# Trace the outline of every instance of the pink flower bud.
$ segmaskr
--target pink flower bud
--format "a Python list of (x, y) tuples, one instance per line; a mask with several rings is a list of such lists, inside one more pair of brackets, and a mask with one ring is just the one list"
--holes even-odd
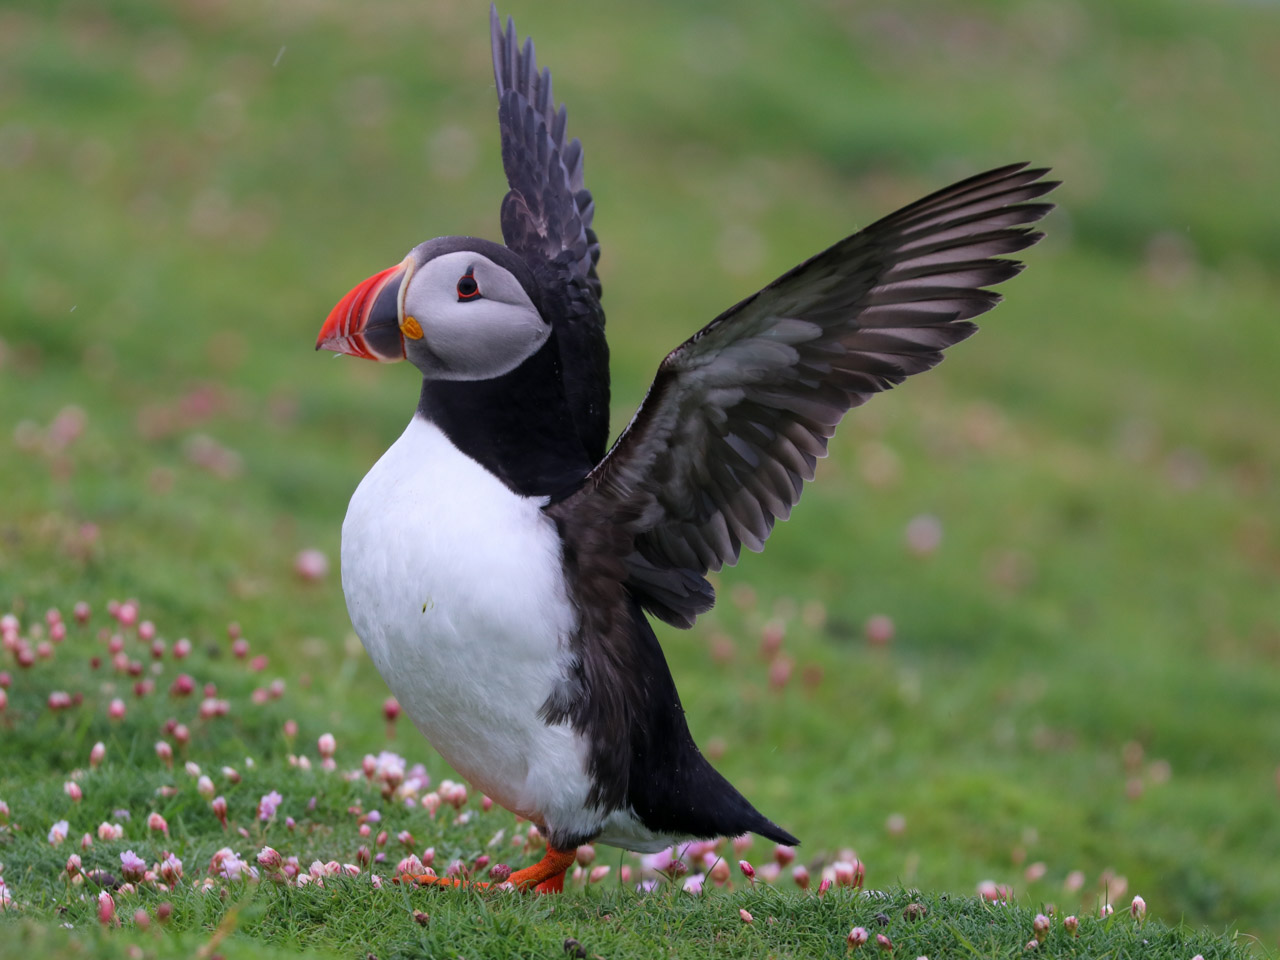
[(173, 886), (183, 878), (183, 865), (181, 860), (173, 854), (166, 852), (159, 864), (161, 877), (167, 885)]
[(82, 789), (79, 784), (74, 781), (68, 781), (64, 783), (64, 791), (69, 798), (74, 802), (80, 802), (83, 795)]
[(1074, 936), (1078, 935), (1079, 920), (1075, 915), (1071, 915), (1064, 918), (1063, 923), (1064, 929)]
[(854, 926), (850, 931), (847, 937), (847, 942), (850, 949), (856, 949), (866, 944), (869, 938), (868, 932), (864, 927), (858, 926)]
[(794, 847), (779, 844), (775, 847), (774, 854), (774, 858), (778, 865), (784, 867), (793, 862), (795, 858), (795, 852)]
[(190, 731), (186, 725), (180, 723), (174, 726), (172, 733), (173, 737), (180, 747), (184, 747), (188, 745), (190, 740)]
[(77, 622), (82, 625), (88, 622), (91, 615), (91, 607), (86, 601), (80, 601), (75, 604), (74, 611), (74, 616)]
[(748, 924), (754, 923), (754, 919), (751, 913), (744, 908), (739, 910), (739, 915), (742, 921)]
[(108, 715), (111, 720), (120, 720), (125, 717), (126, 709), (124, 701), (119, 698), (115, 698), (110, 703), (108, 710)]
[(105, 745), (100, 741), (95, 743), (90, 752), (90, 766), (96, 768), (105, 760), (106, 751)]
[(82, 872), (82, 861), (80, 855), (73, 853), (68, 858), (65, 869), (68, 877), (74, 877)]
[(122, 627), (132, 627), (137, 621), (139, 611), (137, 605), (132, 601), (126, 601), (119, 606), (116, 613), (116, 618)]
[(173, 650), (173, 656), (179, 660), (185, 659), (192, 651), (192, 645), (189, 639), (185, 638), (181, 638), (174, 643)]
[(755, 877), (755, 870), (751, 863), (745, 860), (740, 860), (738, 864), (741, 871), (748, 881), (754, 883)]
[(393, 697), (388, 697), (383, 704), (383, 708), (384, 718), (390, 723), (394, 723), (397, 719), (400, 713), (401, 708), (397, 700)]
[(893, 639), (895, 632), (895, 627), (893, 619), (887, 615), (879, 614), (869, 618), (864, 625), (864, 633), (868, 643), (872, 646), (881, 647), (888, 645)]
[(275, 872), (281, 870), (284, 862), (283, 858), (279, 852), (269, 846), (264, 846), (259, 853), (257, 858), (259, 865), (269, 872)]
[(155, 913), (158, 921), (163, 924), (168, 922), (172, 914), (172, 903), (165, 901), (157, 905)]
[(878, 934), (876, 936), (876, 944), (879, 949), (884, 952), (892, 952), (893, 948), (893, 944), (890, 938), (884, 934)]
[(482, 795), (482, 812), (489, 812), (492, 808), (495, 802), (488, 795)]
[(103, 890), (98, 895), (98, 921), (104, 926), (110, 926), (115, 920), (115, 902), (109, 891)]
[(491, 868), (489, 872), (490, 879), (497, 883), (502, 883), (508, 880), (512, 872), (511, 867), (504, 863), (500, 863)]
[(1144, 899), (1140, 896), (1135, 895), (1131, 903), (1130, 910), (1131, 916), (1136, 920), (1141, 920), (1145, 918), (1146, 910), (1146, 904)]
[(232, 654), (238, 659), (244, 659), (248, 656), (250, 649), (248, 641), (242, 637), (233, 642), (232, 647)]
[(147, 824), (149, 829), (156, 832), (161, 832), (168, 836), (168, 826), (164, 817), (157, 812), (152, 812), (148, 818)]
[[(190, 695), (195, 691), (196, 685), (194, 679), (188, 674), (179, 674), (172, 683), (170, 689), (170, 694), (175, 697), (185, 697)], [(175, 646), (175, 656), (177, 651)]]
[(584, 867), (589, 866), (594, 860), (596, 856), (595, 848), (590, 844), (584, 844), (577, 847), (575, 858), (577, 863)]
[(81, 850), (89, 850), (93, 845), (93, 839), (91, 834), (87, 832), (83, 834), (80, 843)]
[(1024, 951), (1030, 951), (1038, 949), (1039, 945), (1039, 941), (1033, 938), (1026, 943), (1023, 947)]
[(318, 740), (318, 750), (322, 758), (332, 758), (336, 750), (336, 741), (334, 737), (331, 733), (323, 733)]
[(295, 556), (294, 568), (297, 576), (303, 580), (314, 582), (322, 579), (327, 575), (329, 564), (327, 557), (322, 551), (315, 549), (304, 549)]
[(144, 620), (138, 626), (138, 637), (142, 642), (149, 643), (155, 638), (156, 632), (155, 624), (148, 620)]
[(50, 639), (55, 643), (61, 643), (66, 637), (66, 624), (60, 621), (50, 626)]
[(1046, 939), (1050, 930), (1051, 923), (1049, 917), (1043, 914), (1037, 914), (1033, 921), (1033, 932), (1037, 941), (1042, 942)]
[(397, 833), (397, 838), (398, 842), (405, 846), (412, 848), (416, 846), (416, 844), (413, 836), (409, 831), (405, 830)]
[(144, 908), (138, 908), (134, 914), (134, 922), (137, 927), (142, 930), (148, 930), (151, 921), (149, 913)]
[(823, 878), (819, 884), (818, 893), (818, 897), (821, 899), (831, 887), (833, 882), (830, 878)]
[(851, 886), (858, 890), (862, 887), (865, 877), (865, 868), (860, 860), (855, 859), (851, 861), (847, 860), (836, 861), (833, 865), (834, 881), (837, 886)]
[(173, 764), (173, 752), (170, 744), (162, 740), (155, 743), (155, 751), (158, 758), (165, 763), (165, 765), (171, 769)]
[(792, 876), (794, 881), (799, 888), (803, 890), (808, 890), (810, 883), (810, 875), (808, 869), (802, 864), (798, 864), (792, 870)]
[(217, 796), (210, 803), (211, 808), (224, 830), (227, 829), (227, 803), (224, 796)]
[(1099, 913), (1100, 918), (1104, 919), (1112, 915), (1114, 911), (1112, 905), (1109, 903), (1103, 903), (1100, 908)]

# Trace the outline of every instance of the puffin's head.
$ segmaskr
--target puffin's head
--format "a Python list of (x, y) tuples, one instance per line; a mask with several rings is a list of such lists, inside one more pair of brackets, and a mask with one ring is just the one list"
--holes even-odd
[(316, 347), (383, 362), (408, 359), (428, 378), (448, 380), (483, 380), (507, 374), (540, 349), (552, 332), (535, 303), (536, 283), (526, 265), (505, 247), (473, 237), (444, 237), (416, 246), (399, 264), (375, 274), (352, 289), (331, 312), (319, 334)]

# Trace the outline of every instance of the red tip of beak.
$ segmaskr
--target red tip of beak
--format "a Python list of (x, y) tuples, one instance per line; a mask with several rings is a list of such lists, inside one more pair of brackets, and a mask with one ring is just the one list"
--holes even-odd
[(329, 314), (319, 334), (316, 345), (317, 350), (323, 349), (373, 360), (401, 359), (401, 357), (389, 358), (370, 352), (366, 344), (363, 332), (369, 320), (370, 310), (385, 286), (393, 276), (401, 273), (405, 265), (401, 263), (386, 269), (361, 282), (342, 298)]

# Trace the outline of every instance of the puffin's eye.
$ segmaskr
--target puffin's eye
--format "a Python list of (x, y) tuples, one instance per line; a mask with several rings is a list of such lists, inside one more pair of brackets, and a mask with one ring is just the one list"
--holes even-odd
[(477, 299), (481, 296), (477, 282), (470, 271), (461, 277), (458, 281), (456, 290), (459, 301), (465, 301)]

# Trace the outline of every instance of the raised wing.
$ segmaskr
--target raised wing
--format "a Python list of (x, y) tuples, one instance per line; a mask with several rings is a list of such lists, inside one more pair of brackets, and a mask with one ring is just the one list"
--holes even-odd
[(637, 415), (579, 491), (552, 510), (625, 524), (632, 538), (624, 544), (628, 587), (652, 613), (678, 626), (689, 626), (715, 599), (702, 575), (737, 561), (742, 545), (759, 552), (778, 518), (787, 518), (844, 414), (873, 395), (939, 363), (943, 350), (977, 330), (970, 320), (992, 308), (1001, 297), (983, 288), (1004, 281), (1022, 270), (1019, 262), (999, 258), (1034, 244), (1043, 236), (1026, 226), (1043, 218), (1052, 205), (1034, 201), (1058, 185), (1040, 178), (1048, 171), (1020, 164), (991, 171), (956, 184), (896, 212), (813, 257), (724, 313), (666, 357)]
[(496, 7), (491, 7), (491, 36), (493, 62), (498, 95), (503, 164), (510, 189), (501, 206), (501, 226), (506, 245), (526, 258), (537, 257), (562, 265), (588, 285), (598, 300), (602, 292), (595, 268), (600, 252), (599, 243), (591, 227), (594, 201), (583, 185), (583, 151), (577, 138), (566, 142), (566, 112), (564, 106), (554, 106), (550, 70), (538, 71), (532, 39), (519, 48), (512, 18), (502, 30)]

